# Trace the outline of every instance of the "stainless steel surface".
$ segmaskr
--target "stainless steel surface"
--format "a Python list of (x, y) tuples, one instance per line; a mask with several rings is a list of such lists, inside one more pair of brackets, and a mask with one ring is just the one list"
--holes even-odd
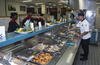
[(75, 45), (75, 46), (67, 48), (65, 52), (56, 65), (73, 65), (74, 60), (79, 47), (80, 41), (81, 40), (78, 40)]

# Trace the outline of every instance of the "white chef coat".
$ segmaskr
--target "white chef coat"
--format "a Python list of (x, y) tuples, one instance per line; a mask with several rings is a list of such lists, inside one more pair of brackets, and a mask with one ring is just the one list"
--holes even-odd
[(88, 32), (90, 33), (88, 33), (81, 38), (84, 39), (89, 39), (91, 36), (91, 32), (89, 32), (90, 30), (90, 26), (89, 22), (85, 19), (81, 22), (80, 20), (79, 23), (75, 26), (79, 27), (81, 33)]

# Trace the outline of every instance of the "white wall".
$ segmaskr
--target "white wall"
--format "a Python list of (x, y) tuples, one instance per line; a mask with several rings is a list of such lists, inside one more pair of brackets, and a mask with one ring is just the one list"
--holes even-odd
[(15, 13), (16, 12), (19, 14), (26, 14), (26, 10), (25, 12), (21, 11), (20, 10), (20, 6), (26, 6), (27, 7), (25, 4), (12, 2), (7, 2), (6, 6), (7, 12), (8, 17), (12, 11), (8, 11), (8, 5), (11, 5), (15, 7), (16, 9)]
[(11, 2), (7, 0), (6, 1), (6, 2), (5, 4), (5, 0), (0, 0), (0, 16), (9, 16), (11, 12), (12, 11), (8, 11), (8, 5), (11, 4), (11, 5), (16, 7), (16, 12), (18, 12), (18, 14), (26, 14), (26, 12), (20, 11), (20, 6), (28, 6), (26, 5), (21, 3)]
[(0, 16), (5, 16), (6, 15), (5, 10), (5, 0), (0, 0)]

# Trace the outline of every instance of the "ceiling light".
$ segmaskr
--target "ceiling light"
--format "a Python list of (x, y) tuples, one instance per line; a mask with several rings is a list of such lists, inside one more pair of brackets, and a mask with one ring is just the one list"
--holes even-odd
[(23, 0), (25, 1), (21, 1), (24, 2), (32, 2), (32, 0)]
[(60, 0), (59, 3), (63, 3), (67, 4), (68, 2), (68, 0)]
[(28, 6), (31, 7), (35, 7), (33, 6)]
[(69, 6), (65, 6), (63, 7), (67, 7)]
[(59, 4), (57, 5), (61, 5), (63, 4)]
[(56, 4), (53, 4), (53, 6), (56, 6)]
[(44, 3), (34, 3), (37, 5), (42, 5)]

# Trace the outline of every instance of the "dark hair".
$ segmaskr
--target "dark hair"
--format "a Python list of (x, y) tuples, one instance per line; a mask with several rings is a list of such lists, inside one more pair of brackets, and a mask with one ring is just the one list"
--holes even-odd
[(84, 13), (78, 13), (78, 16), (84, 16)]
[(15, 12), (12, 12), (10, 16), (10, 18), (14, 18), (12, 17), (19, 15)]

